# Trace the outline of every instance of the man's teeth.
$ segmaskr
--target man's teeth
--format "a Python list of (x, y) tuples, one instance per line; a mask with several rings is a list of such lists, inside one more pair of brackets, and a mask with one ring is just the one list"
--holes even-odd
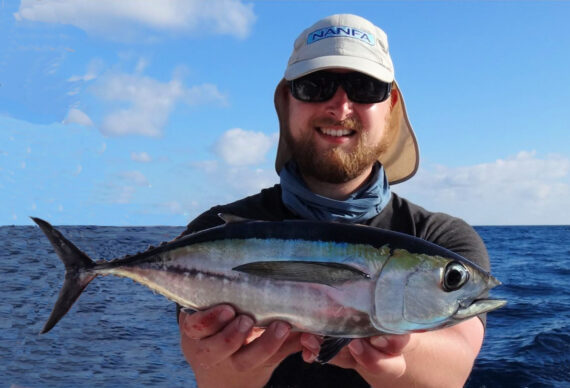
[(350, 135), (353, 131), (346, 129), (336, 129), (324, 128), (320, 128), (321, 132), (326, 135), (338, 137), (342, 136), (346, 136)]

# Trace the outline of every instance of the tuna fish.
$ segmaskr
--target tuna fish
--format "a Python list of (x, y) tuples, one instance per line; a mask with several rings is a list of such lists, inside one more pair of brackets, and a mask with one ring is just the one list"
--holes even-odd
[(247, 220), (221, 215), (227, 222), (223, 225), (195, 233), (134, 255), (107, 261), (94, 262), (48, 223), (38, 218), (32, 218), (45, 234), (65, 266), (65, 280), (52, 312), (41, 333), (47, 333), (66, 314), (88, 284), (98, 275), (113, 275), (129, 278), (146, 286), (186, 308), (200, 310), (222, 303), (230, 303), (238, 312), (250, 315), (259, 327), (264, 327), (274, 320), (285, 320), (296, 330), (322, 335), (328, 338), (318, 359), (325, 362), (336, 354), (350, 339), (387, 333), (399, 334), (443, 328), (503, 306), (507, 301), (486, 298), (488, 290), (500, 284), (494, 277), (472, 262), (444, 248), (409, 235), (367, 226), (295, 220), (276, 222)]

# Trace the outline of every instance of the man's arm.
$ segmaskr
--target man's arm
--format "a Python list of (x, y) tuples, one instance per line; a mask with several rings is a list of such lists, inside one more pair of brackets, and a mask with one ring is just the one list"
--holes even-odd
[[(393, 335), (354, 340), (330, 362), (341, 367), (354, 369), (373, 387), (461, 387), (465, 384), (483, 342), (484, 328), (479, 318), (473, 318), (454, 326), (434, 331), (397, 336)], [(316, 336), (303, 334), (301, 341), (304, 347), (303, 356), (304, 360), (313, 361), (318, 350), (315, 346)]]

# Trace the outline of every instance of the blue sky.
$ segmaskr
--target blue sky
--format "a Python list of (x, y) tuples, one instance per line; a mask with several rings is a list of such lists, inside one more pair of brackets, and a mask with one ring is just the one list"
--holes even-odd
[(474, 225), (505, 224), (570, 224), (570, 77), (568, 67), (570, 60), (570, 2), (558, 1), (380, 1), (239, 1), (235, 0), (148, 2), (139, 1), (1, 0), (0, 13), (0, 225), (31, 224), (28, 216), (41, 216), (55, 224), (138, 225), (183, 225), (215, 204), (230, 202), (279, 181), (273, 167), (278, 128), (272, 100), (274, 88), (283, 74), (295, 37), (315, 21), (333, 13), (354, 13), (368, 18), (387, 32), (396, 73), (421, 150), (420, 171), (411, 181), (393, 186), (392, 190), (429, 209), (458, 215)]

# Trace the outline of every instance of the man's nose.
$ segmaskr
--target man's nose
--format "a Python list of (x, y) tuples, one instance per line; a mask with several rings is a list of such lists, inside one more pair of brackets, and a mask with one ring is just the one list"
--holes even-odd
[(353, 113), (353, 103), (348, 97), (344, 89), (340, 85), (334, 95), (330, 100), (326, 101), (326, 110), (329, 115), (333, 117), (337, 120), (343, 120), (349, 116)]

